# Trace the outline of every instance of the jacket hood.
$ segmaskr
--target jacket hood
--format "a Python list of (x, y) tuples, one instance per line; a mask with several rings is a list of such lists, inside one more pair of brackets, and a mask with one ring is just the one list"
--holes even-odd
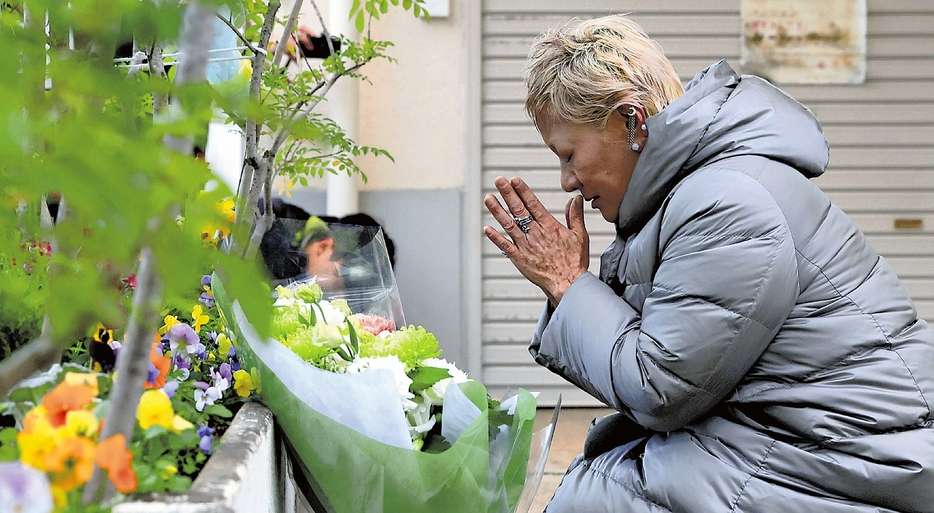
[(646, 120), (649, 137), (634, 170), (628, 189), (620, 207), (617, 230), (621, 236), (635, 231), (655, 212), (671, 189), (683, 178), (698, 168), (725, 158), (743, 155), (759, 155), (788, 164), (809, 178), (821, 175), (829, 162), (829, 148), (818, 121), (811, 111), (782, 91), (761, 78), (753, 76), (738, 76), (725, 61), (720, 61), (697, 74), (685, 89), (685, 93), (660, 112)]

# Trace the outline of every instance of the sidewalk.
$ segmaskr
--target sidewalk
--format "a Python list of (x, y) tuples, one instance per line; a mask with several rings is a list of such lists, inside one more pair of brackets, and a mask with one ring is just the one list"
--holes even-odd
[[(588, 428), (595, 417), (601, 417), (613, 412), (613, 409), (595, 408), (569, 408), (561, 408), (557, 423), (555, 435), (550, 451), (543, 478), (529, 513), (542, 513), (544, 509), (560, 482), (571, 461), (583, 451), (583, 446)], [(550, 421), (554, 410), (550, 408), (542, 408), (537, 411), (535, 427), (536, 432)]]

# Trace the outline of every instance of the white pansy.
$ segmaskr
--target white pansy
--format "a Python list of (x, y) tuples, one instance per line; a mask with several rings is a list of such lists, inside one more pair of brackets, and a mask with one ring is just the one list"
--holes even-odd
[(403, 405), (403, 409), (407, 412), (419, 406), (411, 399), (415, 396), (409, 391), (412, 381), (406, 374), (405, 369), (405, 365), (395, 354), (390, 356), (374, 358), (356, 358), (347, 368), (347, 373), (359, 372), (367, 370), (384, 369), (389, 370), (393, 375), (399, 395), (402, 400)]

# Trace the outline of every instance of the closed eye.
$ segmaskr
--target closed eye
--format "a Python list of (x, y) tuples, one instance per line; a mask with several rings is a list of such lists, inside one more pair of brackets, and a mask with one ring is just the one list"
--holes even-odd
[(570, 163), (573, 156), (573, 154), (570, 154), (566, 157), (565, 162)]

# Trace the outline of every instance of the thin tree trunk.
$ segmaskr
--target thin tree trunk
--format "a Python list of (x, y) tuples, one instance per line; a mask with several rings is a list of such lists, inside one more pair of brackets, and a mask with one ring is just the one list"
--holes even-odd
[[(252, 192), (256, 186), (265, 182), (265, 173), (270, 172), (268, 166), (264, 166), (265, 156), (259, 154), (259, 136), (260, 128), (255, 119), (248, 117), (245, 128), (245, 151), (243, 167), (238, 192), (238, 201), (235, 212), (237, 223), (241, 225), (249, 224), (252, 229), (256, 216), (256, 210), (259, 191)], [(266, 54), (255, 53), (252, 62), (252, 74), (250, 83), (249, 94), (251, 100), (258, 101), (262, 82), (262, 74), (265, 67), (266, 59)], [(261, 29), (258, 47), (267, 48), (275, 22), (275, 17), (281, 4), (278, 0), (271, 0)], [(246, 247), (238, 249), (245, 255), (249, 250), (249, 240)]]
[[(142, 248), (130, 319), (116, 366), (117, 379), (111, 392), (107, 419), (99, 439), (104, 440), (116, 434), (123, 434), (127, 441), (131, 440), (136, 421), (136, 414), (149, 368), (151, 344), (156, 334), (162, 298), (161, 283), (156, 271), (152, 248)], [(182, 29), (180, 63), (176, 78), (176, 86), (205, 80), (208, 55), (213, 32), (203, 28), (212, 26), (214, 12), (193, 0), (187, 6)], [(96, 465), (91, 478), (85, 486), (83, 501), (88, 504), (112, 497), (115, 490), (109, 481), (102, 487), (102, 473)], [(193, 138), (167, 136), (164, 140), (165, 146), (187, 155), (192, 155)]]
[[(144, 383), (148, 377), (151, 343), (157, 331), (158, 314), (162, 295), (151, 248), (142, 248), (140, 265), (137, 274), (137, 286), (134, 292), (131, 316), (115, 368), (117, 378), (109, 395), (110, 403), (106, 421), (100, 435), (100, 440), (105, 440), (116, 434), (123, 434), (127, 441), (131, 440), (135, 426), (137, 410)], [(102, 499), (109, 499), (115, 490), (110, 482), (101, 490), (101, 471), (96, 465), (92, 477), (85, 486), (83, 500), (85, 504), (95, 503)]]

